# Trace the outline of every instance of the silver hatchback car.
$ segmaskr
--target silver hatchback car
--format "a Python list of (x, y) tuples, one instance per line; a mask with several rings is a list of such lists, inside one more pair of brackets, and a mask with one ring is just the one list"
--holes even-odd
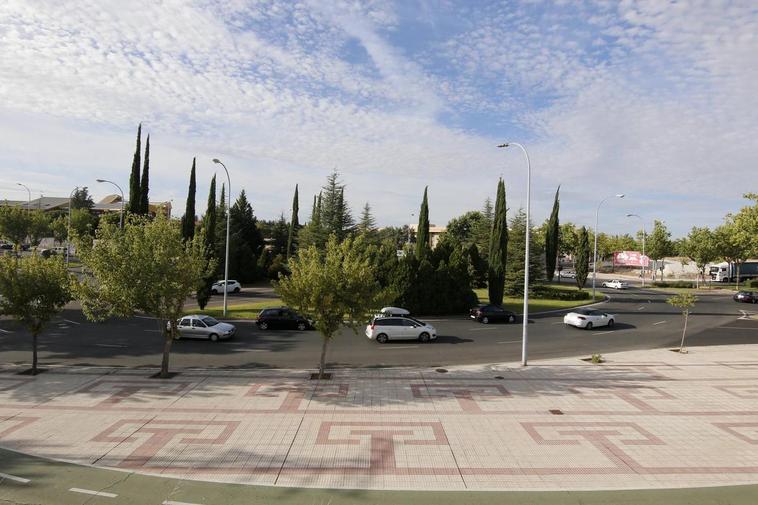
[(176, 338), (186, 338), (205, 339), (215, 341), (222, 339), (227, 339), (233, 337), (236, 332), (236, 327), (228, 323), (220, 322), (212, 317), (204, 315), (188, 315), (179, 320), (177, 328), (178, 332)]

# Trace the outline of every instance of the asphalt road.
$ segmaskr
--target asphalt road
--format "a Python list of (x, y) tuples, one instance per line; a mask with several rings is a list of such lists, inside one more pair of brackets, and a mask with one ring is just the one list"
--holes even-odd
[[(616, 325), (613, 329), (599, 328), (589, 331), (566, 327), (562, 323), (563, 312), (531, 317), (529, 327), (529, 360), (630, 350), (679, 346), (682, 326), (682, 314), (665, 303), (666, 294), (635, 288), (625, 291), (601, 290), (611, 295), (611, 300), (597, 307), (616, 316)], [(345, 329), (330, 343), (327, 359), (331, 366), (377, 367), (382, 366), (442, 366), (517, 361), (521, 358), (521, 324), (482, 325), (462, 316), (424, 319), (437, 327), (439, 339), (427, 344), (392, 341), (383, 345), (367, 339), (362, 331), (357, 335)], [(142, 318), (115, 320), (100, 324), (88, 323), (77, 309), (68, 309), (39, 337), (40, 364), (120, 366), (159, 366), (162, 348), (160, 330), (155, 320)], [(181, 340), (173, 343), (171, 365), (176, 368), (197, 367), (240, 368), (245, 367), (312, 368), (317, 364), (322, 340), (315, 331), (261, 331), (251, 322), (239, 321), (237, 337), (229, 341), (217, 342)], [(758, 320), (743, 317), (743, 311), (749, 315), (758, 313), (758, 306), (737, 303), (725, 294), (699, 295), (699, 301), (690, 317), (686, 345), (758, 343)], [(31, 359), (31, 337), (7, 319), (0, 321), (0, 363), (28, 364)]]

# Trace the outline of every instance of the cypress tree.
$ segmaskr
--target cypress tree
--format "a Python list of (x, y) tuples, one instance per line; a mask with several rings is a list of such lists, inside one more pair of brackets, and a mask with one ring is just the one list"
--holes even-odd
[(504, 181), (499, 179), (497, 188), (497, 192), (490, 243), (488, 258), (488, 293), (490, 303), (496, 305), (502, 305), (504, 290), (507, 255), (508, 233), (506, 215), (506, 202)]
[(216, 256), (219, 259), (217, 268), (219, 274), (224, 272), (225, 251), (226, 243), (227, 208), (227, 200), (225, 194), (225, 183), (222, 182), (219, 200), (216, 213), (216, 232), (215, 236)]
[(126, 210), (131, 213), (139, 214), (141, 209), (140, 173), (141, 163), (141, 122), (138, 127), (136, 145), (129, 182), (129, 199), (128, 206)]
[(430, 251), (429, 236), (428, 196), (428, 185), (425, 189), (419, 215), (416, 244), (416, 257), (420, 260), (424, 258)]
[(298, 215), (299, 209), (298, 186), (296, 183), (292, 206), (292, 212), (287, 241), (286, 252), (286, 258), (289, 259), (291, 254), (293, 254), (296, 246), (296, 237), (299, 227), (299, 220)]
[(545, 254), (546, 278), (550, 283), (553, 279), (556, 266), (560, 238), (559, 235), (559, 197), (560, 185), (555, 195), (553, 208), (545, 231)]
[[(203, 224), (205, 255), (208, 260), (212, 260), (215, 256), (216, 210), (215, 190), (216, 178), (214, 174), (210, 184), (207, 207), (206, 212), (203, 218)], [(196, 293), (197, 303), (202, 311), (211, 297), (211, 289), (215, 276), (215, 272), (212, 272), (204, 278)]]
[(194, 157), (191, 169), (189, 185), (185, 213), (182, 219), (182, 237), (186, 240), (190, 240), (194, 237), (195, 229), (195, 207), (196, 185), (196, 160)]
[(589, 236), (585, 226), (580, 229), (578, 248), (575, 252), (576, 256), (576, 266), (575, 264), (576, 280), (577, 285), (581, 290), (585, 285), (589, 270), (589, 263), (590, 253)]
[(368, 201), (364, 206), (361, 217), (358, 227), (359, 232), (363, 234), (367, 234), (375, 231), (376, 227), (376, 222), (371, 212), (371, 208)]
[(150, 143), (149, 133), (146, 140), (145, 156), (144, 158), (142, 174), (140, 186), (140, 213), (146, 216), (149, 212), (149, 165)]

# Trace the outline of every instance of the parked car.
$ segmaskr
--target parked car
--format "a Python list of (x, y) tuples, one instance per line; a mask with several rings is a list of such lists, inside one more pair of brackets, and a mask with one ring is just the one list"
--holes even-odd
[(516, 314), (496, 305), (489, 304), (476, 307), (471, 309), (469, 314), (470, 318), (484, 324), (499, 322), (512, 323), (516, 321)]
[(312, 322), (288, 307), (281, 307), (277, 308), (268, 308), (261, 311), (258, 316), (255, 323), (261, 330), (274, 329), (296, 329), (302, 331), (313, 327)]
[[(238, 281), (234, 280), (229, 280), (227, 284), (226, 292), (240, 293), (241, 289), (241, 285)], [(219, 280), (212, 285), (211, 290), (211, 294), (218, 294), (224, 292), (224, 285), (225, 281)]]
[(178, 332), (176, 338), (185, 338), (206, 339), (214, 341), (231, 338), (236, 332), (236, 327), (232, 324), (221, 322), (212, 317), (205, 315), (188, 315), (180, 319), (177, 323)]
[(604, 281), (602, 284), (603, 287), (617, 289), (626, 289), (630, 286), (627, 282), (616, 279), (609, 281)]
[(734, 301), (740, 302), (751, 303), (758, 303), (758, 293), (750, 291), (740, 291), (733, 296)]
[(406, 309), (398, 307), (383, 307), (380, 312), (377, 316), (391, 317), (394, 316), (410, 316), (410, 312)]
[[(573, 270), (563, 270), (560, 272), (560, 276), (564, 278), (576, 278), (576, 272)], [(555, 276), (557, 277), (557, 272)]]
[(594, 327), (603, 326), (613, 327), (617, 316), (605, 313), (601, 311), (593, 309), (577, 309), (577, 310), (570, 312), (564, 316), (564, 324), (590, 330)]
[(375, 317), (372, 321), (366, 328), (366, 335), (369, 339), (373, 339), (380, 343), (385, 343), (389, 340), (418, 340), (425, 343), (437, 339), (437, 334), (436, 330), (433, 326), (411, 317)]

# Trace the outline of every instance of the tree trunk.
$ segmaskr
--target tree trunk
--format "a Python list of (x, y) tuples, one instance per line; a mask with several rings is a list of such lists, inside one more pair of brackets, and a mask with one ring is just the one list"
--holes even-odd
[(684, 344), (687, 326), (688, 319), (688, 315), (689, 311), (685, 309), (684, 314), (684, 324), (682, 338), (680, 346), (680, 353), (684, 352)]
[(160, 320), (164, 330), (164, 336), (165, 336), (163, 353), (161, 366), (160, 377), (163, 378), (168, 378), (169, 370), (169, 359), (171, 346), (173, 341), (174, 329), (174, 324)]
[(325, 373), (325, 362), (327, 347), (329, 339), (327, 338), (323, 338), (322, 349), (320, 358), (319, 373), (319, 380), (323, 379), (324, 371)]
[(32, 375), (36, 375), (37, 373), (38, 358), (37, 351), (37, 338), (38, 336), (36, 331), (32, 333), (33, 343), (33, 354), (32, 371)]

